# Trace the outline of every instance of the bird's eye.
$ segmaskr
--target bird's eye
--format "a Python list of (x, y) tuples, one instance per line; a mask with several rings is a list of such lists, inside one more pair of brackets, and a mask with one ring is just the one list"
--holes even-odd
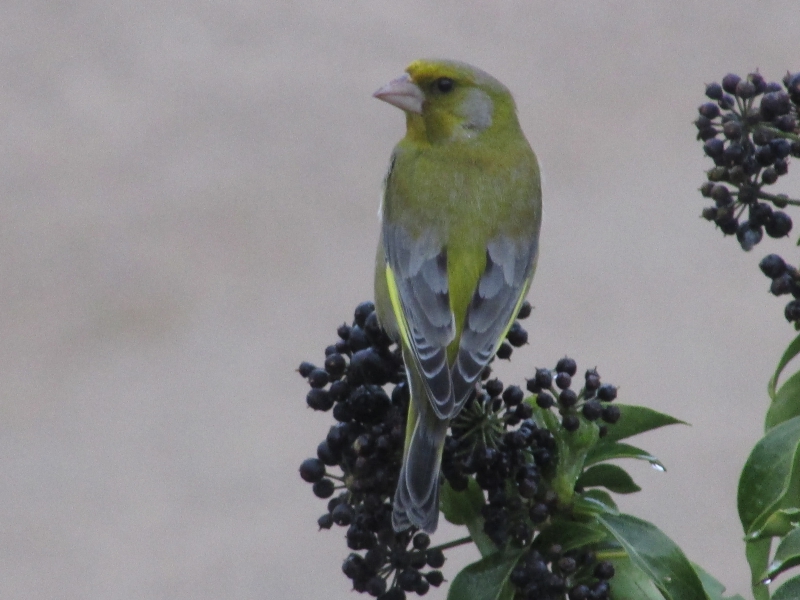
[(438, 90), (443, 93), (448, 93), (454, 89), (454, 83), (452, 79), (445, 77), (441, 77), (435, 81), (435, 85)]

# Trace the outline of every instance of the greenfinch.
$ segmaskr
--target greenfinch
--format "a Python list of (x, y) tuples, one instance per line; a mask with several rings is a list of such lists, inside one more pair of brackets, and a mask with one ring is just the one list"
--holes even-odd
[(439, 512), (440, 463), (449, 423), (480, 386), (481, 375), (510, 328), (529, 289), (536, 267), (541, 216), (541, 184), (537, 159), (521, 129), (512, 96), (505, 86), (482, 70), (460, 62), (440, 60), (417, 60), (408, 66), (405, 74), (377, 90), (373, 96), (405, 111), (406, 134), (393, 151), (385, 180), (381, 211), (381, 232), (376, 261), (375, 282), (376, 311), (381, 325), (402, 347), (410, 394), (403, 462), (393, 504), (393, 528), (399, 532), (414, 526), (430, 533), (436, 530)]

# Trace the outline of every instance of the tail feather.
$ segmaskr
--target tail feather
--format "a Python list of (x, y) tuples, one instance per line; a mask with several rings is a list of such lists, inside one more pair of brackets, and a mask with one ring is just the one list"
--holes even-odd
[[(439, 496), (438, 485), (434, 487), (426, 503), (421, 505), (415, 504), (410, 497), (407, 485), (400, 483), (397, 488), (395, 496), (392, 517), (392, 523), (395, 531), (402, 531), (414, 526), (431, 534), (437, 529), (439, 512), (438, 500)], [(404, 476), (404, 471), (400, 476)]]
[(394, 501), (393, 526), (398, 532), (413, 525), (430, 533), (434, 532), (438, 524), (439, 508), (439, 471), (441, 460), (441, 453), (448, 426), (448, 421), (439, 420), (435, 423), (430, 423), (420, 415), (402, 467)]
[(393, 528), (397, 531), (402, 531), (413, 525), (430, 533), (434, 532), (438, 524), (439, 508), (439, 474), (443, 447), (449, 424), (449, 419), (440, 419), (433, 410), (425, 394), (425, 389), (414, 370), (409, 368), (408, 374), (412, 399), (409, 410), (405, 453), (394, 501), (393, 510)]

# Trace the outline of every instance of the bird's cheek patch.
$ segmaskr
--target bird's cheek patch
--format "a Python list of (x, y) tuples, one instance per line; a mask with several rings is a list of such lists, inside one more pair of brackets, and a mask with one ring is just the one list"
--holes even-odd
[(492, 101), (488, 94), (481, 90), (476, 88), (472, 88), (467, 93), (465, 99), (459, 108), (459, 114), (465, 119), (464, 128), (471, 130), (480, 132), (491, 126), (494, 106)]

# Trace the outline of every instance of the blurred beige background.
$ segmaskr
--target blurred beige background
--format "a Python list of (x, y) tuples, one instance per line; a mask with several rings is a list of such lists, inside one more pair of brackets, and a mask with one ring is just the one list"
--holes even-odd
[[(4, 1), (0, 7), (0, 282), (0, 596), (4, 599), (232, 599), (355, 598), (339, 568), (346, 550), (342, 529), (317, 533), (315, 521), (325, 506), (296, 475), (301, 459), (313, 455), (332, 418), (305, 409), (306, 385), (293, 370), (302, 359), (317, 361), (357, 302), (370, 297), (379, 187), (391, 148), (404, 131), (402, 113), (371, 98), (371, 93), (420, 55), (458, 58), (481, 66), (507, 84), (517, 97), (521, 121), (545, 169), (545, 205), (541, 260), (530, 298), (537, 308), (528, 323), (532, 342), (498, 373), (509, 384), (568, 353), (621, 387), (620, 399), (669, 412), (693, 423), (638, 440), (668, 464), (668, 473), (630, 465), (644, 492), (621, 501), (624, 509), (655, 522), (732, 590), (750, 596), (734, 497), (739, 469), (760, 434), (770, 370), (793, 333), (755, 264), (775, 248), (794, 258), (791, 242), (766, 241), (748, 255), (698, 217), (703, 203), (696, 190), (707, 167), (692, 126), (705, 82), (758, 67), (771, 80), (800, 67), (797, 2), (478, 2), (340, 2)], [(449, 578), (475, 554), (457, 550), (444, 568)], [(797, 177), (781, 188), (798, 195)], [(444, 529), (441, 542), (458, 533)]]

